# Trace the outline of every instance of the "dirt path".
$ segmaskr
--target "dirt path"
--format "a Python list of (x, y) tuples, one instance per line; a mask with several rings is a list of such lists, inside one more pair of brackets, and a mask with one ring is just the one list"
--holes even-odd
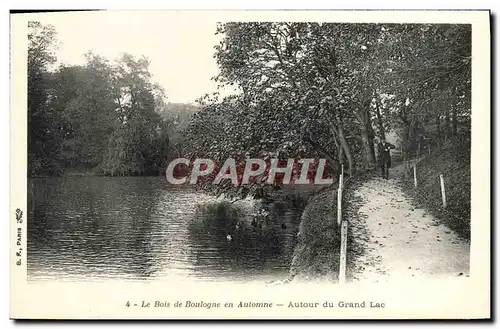
[(442, 276), (460, 276), (467, 277), (469, 273), (469, 267), (470, 245), (445, 226), (437, 222), (435, 218), (424, 210), (413, 207), (409, 198), (405, 195), (395, 179), (373, 178), (361, 186), (355, 193), (361, 200), (362, 205), (357, 216), (359, 220), (351, 223), (352, 236), (361, 243), (362, 253), (355, 257), (353, 280), (363, 282), (384, 282), (404, 279), (421, 278), (434, 278)]

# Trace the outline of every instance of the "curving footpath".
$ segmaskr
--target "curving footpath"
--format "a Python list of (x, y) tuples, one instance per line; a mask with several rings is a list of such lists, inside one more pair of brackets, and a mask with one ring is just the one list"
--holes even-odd
[(470, 244), (444, 225), (439, 223), (433, 216), (422, 209), (418, 209), (413, 206), (410, 199), (404, 194), (396, 179), (373, 178), (362, 185), (355, 193), (357, 197), (361, 199), (361, 205), (359, 209), (357, 219), (351, 223), (351, 235), (360, 245), (362, 252), (358, 255), (354, 256), (352, 280), (362, 282), (390, 282), (396, 280), (447, 277), (469, 277)]

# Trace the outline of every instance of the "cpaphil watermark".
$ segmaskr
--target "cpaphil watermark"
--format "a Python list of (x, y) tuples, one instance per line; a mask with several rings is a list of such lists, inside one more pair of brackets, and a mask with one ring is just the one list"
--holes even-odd
[(248, 158), (244, 160), (237, 160), (233, 158), (227, 158), (221, 166), (219, 162), (206, 158), (199, 158), (192, 160), (185, 158), (177, 158), (170, 162), (166, 170), (166, 178), (169, 183), (178, 185), (181, 184), (197, 184), (201, 182), (206, 183), (219, 184), (228, 180), (235, 186), (247, 185), (256, 183), (261, 184), (309, 184), (328, 185), (333, 183), (333, 179), (326, 177), (328, 164), (326, 159), (315, 159), (311, 158), (297, 159), (290, 158), (285, 160), (276, 158), (261, 159), (257, 158)]

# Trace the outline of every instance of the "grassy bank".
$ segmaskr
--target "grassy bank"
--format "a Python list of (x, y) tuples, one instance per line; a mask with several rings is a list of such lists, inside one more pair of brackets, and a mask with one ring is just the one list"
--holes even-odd
[[(424, 158), (417, 165), (417, 175), (418, 187), (415, 191), (413, 179), (413, 174), (402, 175), (402, 179), (405, 191), (413, 196), (418, 204), (423, 206), (427, 209), (438, 219), (461, 236), (470, 240), (471, 193), (470, 147), (466, 147), (454, 145), (449, 145), (441, 150), (437, 150)], [(439, 175), (443, 173), (446, 192), (447, 205), (446, 209), (443, 209)]]
[(297, 244), (295, 248), (291, 266), (291, 275), (300, 280), (312, 280), (316, 279), (337, 280), (338, 276), (340, 245), (340, 233), (335, 224), (336, 209), (337, 189), (332, 187), (324, 190), (311, 197), (302, 214), (299, 230)]
[[(336, 224), (337, 220), (337, 184), (312, 195), (304, 210), (299, 230), (298, 240), (291, 266), (291, 275), (300, 280), (316, 280), (337, 282), (339, 273), (341, 233)], [(377, 169), (362, 173), (358, 172), (356, 176), (347, 179), (344, 184), (342, 218), (349, 222), (348, 230), (346, 276), (349, 281), (355, 271), (353, 257), (363, 254), (363, 244), (359, 243), (358, 239), (352, 235), (352, 225), (362, 225), (358, 218), (358, 210), (360, 206), (360, 201), (355, 192), (358, 187), (378, 173)]]

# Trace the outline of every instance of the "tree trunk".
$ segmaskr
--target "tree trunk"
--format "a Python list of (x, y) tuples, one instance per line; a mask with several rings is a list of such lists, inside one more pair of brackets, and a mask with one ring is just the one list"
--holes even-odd
[(370, 110), (369, 106), (371, 102), (366, 102), (362, 104), (363, 108), (358, 108), (355, 113), (360, 125), (362, 144), (365, 164), (365, 168), (369, 167), (375, 163), (374, 153), (372, 153), (373, 143), (373, 138), (371, 133), (372, 127), (371, 125)]
[(339, 141), (337, 137), (338, 134), (337, 133), (333, 127), (331, 128), (331, 132), (336, 148), (340, 165), (343, 165), (344, 163), (343, 150), (342, 146)]
[(457, 116), (457, 106), (455, 105), (452, 110), (452, 133), (455, 137), (457, 134), (458, 127)]
[(339, 161), (341, 165), (344, 165), (345, 163), (344, 151), (342, 146), (339, 142)]
[(332, 118), (326, 117), (326, 118), (329, 123), (332, 134), (336, 136), (341, 147), (341, 151), (339, 154), (339, 158), (342, 159), (346, 157), (348, 163), (349, 171), (349, 177), (352, 177), (354, 167), (354, 163), (352, 155), (343, 129), (342, 122), (342, 117), (340, 113), (337, 113), (336, 118), (337, 124), (336, 126), (335, 122)]
[(455, 91), (452, 98), (452, 105), (451, 109), (452, 111), (452, 132), (453, 136), (456, 136), (457, 135), (458, 127), (458, 120), (457, 116), (458, 106), (458, 99), (457, 94)]
[(449, 139), (451, 135), (450, 118), (450, 110), (448, 109), (446, 109), (445, 122), (445, 140)]
[(454, 90), (453, 93), (451, 105), (452, 117), (452, 135), (455, 136), (457, 135), (458, 127), (457, 117), (458, 105), (458, 99), (456, 90)]
[(410, 125), (407, 120), (402, 123), (404, 124), (403, 131), (403, 141), (404, 153), (405, 159), (409, 159), (410, 155), (410, 148), (409, 150), (410, 142)]
[(371, 154), (376, 164), (375, 148), (374, 143), (375, 133), (373, 128), (370, 122), (369, 130), (370, 134), (369, 135)]
[(342, 145), (343, 150), (348, 162), (349, 170), (349, 176), (352, 177), (352, 172), (354, 165), (353, 159), (344, 133), (343, 128), (340, 124), (338, 127), (338, 132), (340, 144)]
[(440, 120), (440, 116), (439, 113), (436, 117), (436, 126), (437, 138), (436, 142), (438, 149), (440, 148), (441, 138), (441, 133)]
[(336, 162), (338, 161), (331, 155), (329, 151), (325, 149), (322, 145), (317, 142), (312, 140), (310, 137), (311, 136), (305, 136), (305, 141), (306, 141), (319, 153), (326, 157), (332, 164)]
[(365, 167), (369, 167), (371, 164), (375, 163), (375, 160), (373, 155), (371, 151), (370, 142), (370, 135), (368, 130), (366, 129), (365, 129), (361, 131), (361, 137), (363, 146), (365, 162)]
[(377, 94), (375, 103), (376, 107), (376, 110), (377, 122), (380, 134), (380, 138), (384, 140), (385, 140), (386, 136), (385, 135), (385, 129), (383, 125), (383, 121), (382, 116), (380, 111), (380, 107), (378, 95)]

